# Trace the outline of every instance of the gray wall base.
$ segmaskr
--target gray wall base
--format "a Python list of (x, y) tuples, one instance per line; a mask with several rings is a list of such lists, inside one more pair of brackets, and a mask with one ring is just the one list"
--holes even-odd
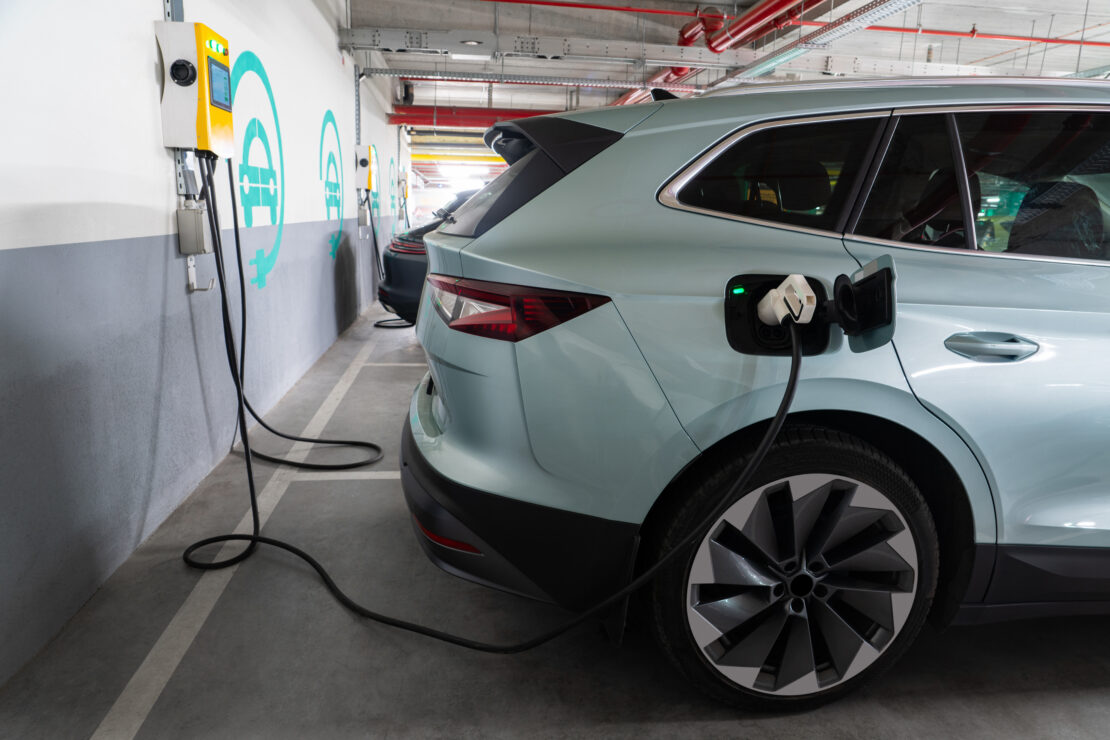
[[(31, 658), (229, 451), (235, 426), (234, 392), (225, 360), (218, 293), (185, 293), (185, 259), (177, 253), (176, 236), (153, 237), (0, 251), (0, 578), (0, 684)], [(327, 241), (335, 222), (286, 224), (277, 261), (262, 290), (248, 282), (247, 391), (256, 410), (269, 410), (374, 298), (375, 279), (369, 240), (359, 239), (357, 222), (349, 220), (334, 260)], [(273, 226), (242, 230), (244, 259), (273, 246)], [(216, 275), (213, 256), (197, 257), (199, 284)], [(235, 258), (230, 230), (224, 236), (230, 263)], [(231, 286), (231, 300), (238, 316), (238, 286)], [(384, 223), (379, 230), (388, 235), (392, 223)]]

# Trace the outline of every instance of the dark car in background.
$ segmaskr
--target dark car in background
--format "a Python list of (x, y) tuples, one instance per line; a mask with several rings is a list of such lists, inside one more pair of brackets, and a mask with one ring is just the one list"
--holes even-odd
[(424, 240), (424, 236), (441, 225), (445, 219), (478, 191), (468, 190), (457, 194), (451, 202), (435, 212), (435, 220), (393, 237), (383, 255), (383, 268), (384, 276), (378, 288), (378, 298), (383, 307), (408, 322), (415, 323), (419, 303), (427, 271), (428, 264)]

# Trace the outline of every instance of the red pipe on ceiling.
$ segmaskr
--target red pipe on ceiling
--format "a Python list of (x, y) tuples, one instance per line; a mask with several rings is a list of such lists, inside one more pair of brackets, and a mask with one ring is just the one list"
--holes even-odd
[(706, 46), (715, 53), (721, 53), (727, 49), (758, 37), (756, 33), (761, 32), (765, 25), (787, 14), (804, 1), (802, 0), (766, 0), (750, 9), (737, 20), (706, 37)]
[[(678, 46), (690, 46), (704, 35), (708, 49), (718, 54), (733, 46), (760, 38), (781, 25), (786, 19), (799, 17), (796, 7), (804, 0), (765, 0), (749, 10), (732, 23), (726, 26), (721, 13), (709, 13), (683, 26), (679, 33)], [(644, 81), (648, 87), (661, 83), (666, 84), (675, 82), (693, 71), (688, 67), (675, 67), (660, 71)], [(640, 102), (646, 99), (650, 93), (639, 90), (632, 90), (620, 97), (613, 105), (621, 105)]]
[[(864, 30), (908, 34), (915, 34), (977, 39), (1012, 41), (1027, 43), (1037, 43), (1071, 45), (1081, 45), (1099, 47), (1110, 47), (1110, 42), (1063, 38), (1057, 37), (1042, 37), (1002, 34), (988, 33), (979, 31), (973, 26), (972, 30), (967, 32), (936, 29), (887, 26), (869, 26)], [(782, 26), (794, 26), (823, 27), (825, 23), (817, 21), (805, 21), (795, 18), (785, 22)]]
[(481, 128), (488, 128), (497, 122), (561, 112), (552, 110), (432, 106), (394, 105), (394, 111), (388, 115), (388, 123), (401, 125)]
[(566, 2), (554, 0), (484, 0), (482, 1), (513, 4), (531, 5), (577, 9), (585, 9), (614, 11), (630, 13), (652, 14), (701, 18), (712, 18), (729, 19), (741, 17), (727, 14), (707, 14), (697, 10), (693, 11), (687, 11), (611, 5), (577, 2)]

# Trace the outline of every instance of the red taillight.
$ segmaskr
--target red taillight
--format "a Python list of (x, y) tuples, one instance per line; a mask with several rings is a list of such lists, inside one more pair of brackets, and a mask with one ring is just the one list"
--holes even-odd
[(452, 329), (490, 338), (512, 341), (519, 341), (570, 320), (610, 301), (608, 297), (580, 293), (445, 277), (440, 275), (430, 275), (427, 280), (432, 292), (432, 300), (439, 314)]
[(408, 254), (426, 254), (425, 244), (419, 241), (412, 241), (400, 238), (393, 238), (389, 245), (389, 249), (394, 252)]
[(477, 554), (482, 552), (472, 545), (436, 534), (427, 528), (415, 517), (412, 518), (423, 535), (433, 542), (442, 546), (468, 553)]

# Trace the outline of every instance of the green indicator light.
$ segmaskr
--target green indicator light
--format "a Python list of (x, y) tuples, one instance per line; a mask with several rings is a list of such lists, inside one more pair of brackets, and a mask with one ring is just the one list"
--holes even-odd
[(745, 293), (745, 288), (742, 286), (736, 286), (732, 288), (732, 294), (737, 295)]

